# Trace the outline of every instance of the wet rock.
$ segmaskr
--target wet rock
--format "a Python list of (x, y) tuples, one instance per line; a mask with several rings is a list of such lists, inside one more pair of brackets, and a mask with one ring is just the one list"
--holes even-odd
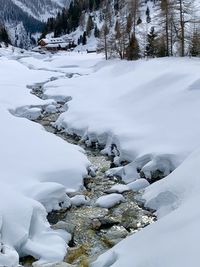
[(57, 223), (65, 218), (67, 210), (68, 209), (62, 209), (58, 211), (53, 211), (49, 213), (48, 212), (47, 218), (50, 224), (52, 224), (52, 225)]
[(112, 169), (116, 167), (117, 167), (114, 162), (111, 162), (110, 167), (110, 169)]
[(123, 239), (128, 236), (129, 232), (122, 226), (115, 226), (117, 225), (113, 226), (108, 230), (106, 234), (103, 235), (103, 239), (104, 243), (106, 240), (111, 242), (109, 243), (114, 245), (116, 244)]
[(113, 165), (111, 170), (110, 168), (107, 172), (106, 170), (106, 176), (109, 177), (114, 177), (114, 176), (118, 177), (122, 177), (123, 176), (124, 168), (122, 167), (115, 167)]
[(83, 183), (85, 187), (85, 188), (90, 189), (92, 188), (92, 184), (94, 184), (94, 179), (90, 177), (86, 177), (83, 179)]
[(61, 229), (66, 231), (71, 234), (73, 234), (75, 229), (75, 225), (71, 223), (68, 223), (64, 221), (60, 221), (50, 227), (55, 230)]
[(101, 228), (110, 228), (114, 225), (117, 225), (121, 223), (121, 217), (106, 216), (102, 218), (100, 218), (101, 226)]
[(137, 229), (138, 219), (138, 211), (136, 209), (132, 208), (133, 209), (128, 209), (123, 212), (122, 215), (122, 219), (121, 224), (124, 228), (129, 229)]
[(51, 267), (76, 267), (73, 265), (65, 262), (61, 262), (59, 263), (50, 264), (46, 265), (48, 264), (44, 264), (38, 265), (39, 264), (34, 264), (34, 267), (48, 267), (46, 266)]
[(165, 176), (165, 174), (161, 171), (158, 169), (159, 170), (151, 171), (150, 177), (146, 177), (145, 173), (141, 170), (140, 173), (140, 177), (143, 178), (147, 179), (150, 183), (153, 183), (164, 178)]
[[(77, 266), (81, 266), (81, 260), (82, 262), (86, 262), (86, 261), (88, 257), (87, 253), (88, 249), (88, 246), (86, 245), (81, 245), (76, 247), (70, 248), (69, 246), (67, 253), (67, 255), (65, 259), (66, 262), (72, 264), (79, 262), (79, 265)], [(88, 266), (90, 265), (86, 265), (84, 266)]]
[(98, 169), (98, 168), (94, 166), (90, 166), (88, 169), (88, 175), (90, 175), (92, 177), (96, 177), (96, 173)]
[(36, 260), (34, 257), (30, 256), (28, 256), (20, 258), (19, 263), (20, 263), (19, 267), (20, 266), (32, 267), (33, 265)]
[(101, 225), (102, 225), (100, 220), (98, 219), (92, 219), (91, 222), (91, 227), (93, 230), (97, 230), (100, 229)]
[(106, 234), (107, 237), (112, 240), (113, 239), (125, 238), (128, 234), (128, 231), (122, 226), (113, 226)]

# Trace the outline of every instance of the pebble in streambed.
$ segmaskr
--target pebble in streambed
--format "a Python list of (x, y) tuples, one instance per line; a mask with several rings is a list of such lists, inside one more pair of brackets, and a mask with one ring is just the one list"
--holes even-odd
[[(85, 150), (88, 158), (94, 167), (89, 172), (88, 176), (84, 180), (84, 188), (78, 192), (72, 192), (67, 194), (72, 198), (72, 206), (67, 210), (52, 212), (48, 215), (48, 219), (53, 229), (64, 229), (71, 233), (72, 237), (65, 260), (63, 261), (73, 266), (86, 267), (100, 255), (119, 242), (128, 236), (140, 230), (155, 220), (155, 217), (149, 212), (140, 207), (136, 200), (136, 193), (128, 189), (122, 190), (121, 194), (112, 192), (111, 188), (116, 185), (123, 184), (120, 178), (115, 177), (109, 178), (105, 176), (105, 172), (110, 168), (111, 160), (106, 156), (101, 154), (99, 149), (85, 147), (85, 144), (81, 143), (79, 137), (75, 136), (71, 136), (61, 131), (57, 131), (52, 125), (63, 111), (63, 107), (66, 103), (57, 103), (55, 107), (52, 106), (43, 110), (40, 116), (34, 120), (44, 126), (46, 130), (60, 137), (70, 143), (82, 146)], [(105, 197), (111, 200), (111, 205), (105, 205), (99, 204)], [(42, 98), (42, 92), (37, 88), (36, 95)], [(120, 188), (126, 188), (124, 185)], [(62, 264), (59, 266), (68, 266)]]

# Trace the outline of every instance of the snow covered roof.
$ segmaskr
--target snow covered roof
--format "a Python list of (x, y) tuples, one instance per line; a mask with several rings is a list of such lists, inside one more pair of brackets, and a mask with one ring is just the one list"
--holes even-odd
[(61, 38), (43, 38), (45, 39), (41, 39), (47, 44), (51, 44), (62, 43), (65, 41)]
[(74, 40), (70, 39), (60, 37), (58, 38), (44, 38), (40, 40), (40, 42), (42, 41), (46, 43), (47, 45), (50, 44), (60, 44), (65, 43), (65, 44), (73, 41)]

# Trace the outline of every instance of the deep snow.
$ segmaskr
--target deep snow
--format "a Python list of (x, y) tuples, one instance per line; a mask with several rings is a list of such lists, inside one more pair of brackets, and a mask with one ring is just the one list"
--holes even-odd
[[(95, 66), (90, 56), (83, 54), (73, 54), (65, 57), (69, 64), (74, 61), (80, 60), (79, 67), (74, 68), (73, 72), (75, 73), (81, 70), (82, 76), (78, 76), (71, 79), (62, 79), (49, 83), (44, 86), (44, 95), (48, 98), (56, 98), (57, 96), (72, 97), (72, 101), (68, 103), (69, 109), (61, 115), (56, 124), (58, 128), (64, 129), (70, 133), (74, 132), (90, 142), (97, 141), (101, 144), (106, 144), (105, 153), (111, 153), (112, 143), (116, 144), (120, 153), (120, 157), (115, 158), (117, 162), (124, 160), (128, 160), (132, 163), (121, 170), (123, 178), (128, 181), (139, 178), (136, 169), (141, 169), (147, 178), (151, 177), (152, 172), (158, 169), (167, 175), (177, 167), (199, 144), (199, 140), (200, 128), (198, 124), (199, 116), (199, 90), (200, 82), (198, 73), (200, 65), (198, 59), (187, 59), (175, 58), (150, 60), (148, 61), (140, 60), (136, 62), (123, 62), (116, 60), (105, 62), (101, 58)], [(56, 67), (59, 61), (56, 57), (55, 61)], [(93, 64), (93, 68), (88, 68), (88, 64)]]
[[(12, 265), (18, 261), (16, 251), (22, 254), (31, 253), (41, 259), (41, 263), (62, 260), (66, 247), (64, 240), (69, 240), (67, 233), (51, 231), (46, 220), (46, 211), (58, 206), (59, 201), (64, 201), (66, 206), (70, 204), (70, 199), (65, 197), (66, 190), (73, 190), (80, 185), (89, 163), (79, 148), (65, 143), (61, 140), (47, 133), (39, 126), (23, 118), (17, 118), (12, 115), (17, 109), (18, 113), (21, 107), (27, 107), (54, 104), (54, 99), (72, 99), (66, 106), (67, 111), (62, 114), (56, 123), (56, 126), (70, 133), (77, 133), (89, 144), (97, 139), (105, 148), (102, 153), (111, 153), (112, 143), (117, 145), (115, 161), (127, 160), (131, 163), (114, 171), (120, 171), (123, 178), (129, 182), (138, 178), (137, 168), (141, 169), (148, 178), (153, 170), (160, 169), (167, 175), (178, 166), (175, 171), (162, 180), (146, 188), (142, 196), (144, 205), (156, 210), (158, 221), (134, 235), (127, 238), (96, 260), (92, 267), (114, 266), (141, 267), (178, 267), (199, 266), (198, 245), (200, 240), (199, 229), (200, 218), (199, 211), (200, 181), (198, 171), (200, 157), (199, 144), (200, 129), (199, 125), (200, 87), (199, 70), (200, 64), (199, 59), (156, 59), (147, 61), (123, 62), (116, 60), (105, 62), (101, 56), (77, 53), (50, 55), (35, 55), (31, 53), (20, 59), (16, 52), (13, 56), (7, 52), (0, 60), (0, 85), (1, 89), (0, 100), (1, 110), (0, 115), (2, 128), (0, 134), (1, 150), (0, 154), (1, 200), (0, 210), (1, 239), (8, 247), (8, 259), (13, 258)], [(45, 101), (39, 100), (31, 94), (26, 85), (46, 81), (53, 76), (59, 76), (59, 80), (47, 82), (44, 86)], [(129, 185), (133, 187), (149, 185), (143, 180)], [(68, 73), (75, 73), (71, 79), (64, 77)], [(2, 264), (4, 255), (0, 255)]]
[[(98, 259), (92, 266), (96, 267), (111, 266), (132, 266), (174, 267), (181, 266), (185, 267), (198, 265), (198, 245), (200, 238), (198, 234), (199, 217), (198, 210), (199, 194), (198, 163), (200, 154), (198, 150), (190, 159), (186, 159), (189, 154), (199, 146), (199, 138), (200, 130), (199, 123), (199, 71), (200, 63), (198, 59), (189, 59), (171, 58), (169, 59), (156, 59), (147, 61), (123, 62), (117, 60), (106, 62), (100, 59), (95, 65), (93, 61), (90, 69), (86, 68), (88, 72), (82, 71), (83, 76), (77, 76), (71, 79), (60, 79), (45, 85), (44, 92), (46, 98), (53, 98), (58, 95), (71, 96), (72, 100), (68, 104), (69, 110), (60, 116), (56, 124), (58, 128), (62, 128), (71, 133), (75, 132), (87, 140), (87, 144), (97, 140), (106, 146), (104, 153), (111, 153), (111, 144), (115, 143), (120, 151), (120, 159), (118, 154), (115, 161), (126, 160), (132, 161), (128, 166), (119, 169), (126, 181), (135, 180), (138, 176), (136, 168), (142, 169), (146, 176), (150, 178), (152, 170), (161, 169), (166, 175), (179, 166), (177, 170), (165, 179), (147, 188), (143, 196), (143, 200), (146, 206), (157, 210), (158, 221), (140, 232), (126, 239)], [(70, 65), (74, 58), (80, 60), (79, 67), (74, 68), (74, 74), (83, 64), (83, 58), (88, 64), (92, 55), (72, 55), (66, 57)]]
[(71, 189), (78, 189), (82, 184), (82, 179), (87, 173), (87, 169), (89, 163), (81, 148), (68, 144), (60, 139), (48, 133), (40, 126), (23, 118), (13, 116), (13, 113), (25, 105), (28, 107), (32, 105), (37, 105), (39, 107), (55, 101), (42, 101), (30, 94), (30, 90), (25, 86), (37, 82), (43, 82), (54, 76), (62, 75), (54, 72), (39, 71), (31, 70), (14, 59), (16, 55), (10, 56), (6, 50), (7, 57), (3, 56), (0, 59), (0, 119), (1, 123), (0, 144), (0, 160), (1, 164), (0, 171), (0, 215), (1, 219), (0, 228), (0, 241), (7, 248), (4, 254), (0, 254), (0, 264), (7, 266), (15, 266), (18, 261), (18, 254), (12, 250), (15, 249), (21, 256), (26, 255), (32, 255), (40, 260), (38, 263), (62, 261), (66, 251), (66, 241), (69, 239), (68, 234), (63, 231), (56, 231), (51, 230), (46, 218), (46, 212), (51, 210), (60, 208), (59, 202), (65, 207), (70, 206), (70, 201), (66, 194), (66, 188)]

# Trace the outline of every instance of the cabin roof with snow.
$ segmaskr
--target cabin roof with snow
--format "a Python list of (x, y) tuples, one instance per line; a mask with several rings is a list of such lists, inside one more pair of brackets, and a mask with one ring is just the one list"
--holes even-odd
[(72, 42), (74, 40), (67, 38), (57, 37), (59, 38), (44, 38), (42, 39), (38, 42), (39, 44), (44, 46), (45, 44), (45, 46), (48, 45), (64, 44), (68, 44)]
[(41, 39), (47, 44), (57, 44), (62, 43), (65, 41), (61, 38), (43, 38), (45, 39)]
[(60, 37), (58, 38), (44, 38), (40, 40), (39, 39), (38, 46), (39, 44), (39, 49), (43, 49), (51, 51), (67, 50), (73, 46), (74, 44), (73, 39), (65, 37), (64, 38)]

